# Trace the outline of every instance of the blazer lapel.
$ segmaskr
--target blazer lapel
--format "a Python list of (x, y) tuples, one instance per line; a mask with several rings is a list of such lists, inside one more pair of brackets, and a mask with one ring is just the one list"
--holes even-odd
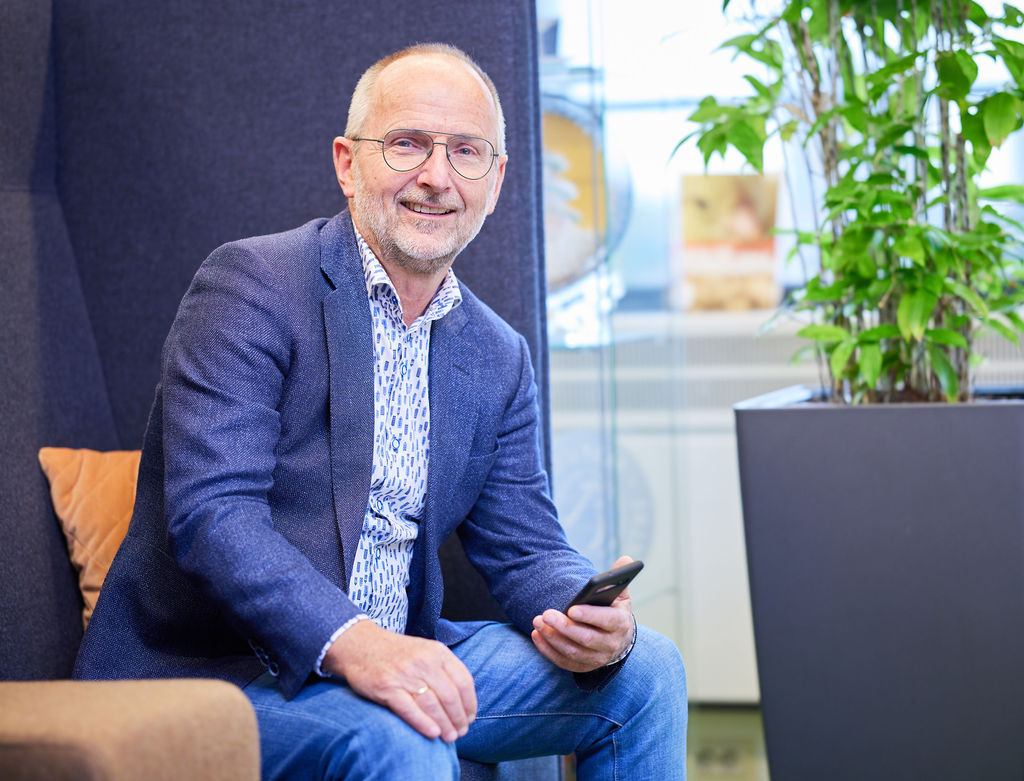
[(474, 385), (479, 347), (461, 333), (469, 318), (459, 306), (446, 317), (434, 323), (431, 332), (429, 372), (430, 391), (430, 437), (429, 468), (427, 482), (427, 501), (446, 506), (445, 493), (451, 491), (454, 479), (463, 472), (471, 448), (477, 413), (477, 391)]
[(344, 566), (342, 587), (347, 590), (368, 501), (372, 467), (374, 414), (373, 395), (373, 351), (371, 321), (362, 266), (348, 213), (341, 213), (325, 225), (321, 234), (321, 269), (334, 288), (324, 299), (323, 308), (329, 369), (329, 442), (333, 498), (342, 548)]
[[(478, 401), (475, 383), (480, 356), (479, 348), (463, 331), (469, 319), (462, 307), (457, 307), (445, 317), (433, 323), (431, 335), (429, 368), (430, 444), (426, 499), (420, 533), (423, 544), (417, 546), (415, 557), (432, 556), (443, 541), (440, 536), (445, 528), (444, 517), (451, 507), (451, 498), (464, 471), (470, 452), (478, 414)], [(440, 587), (440, 571), (433, 567), (425, 567), (428, 592)], [(413, 564), (425, 566), (425, 559)]]

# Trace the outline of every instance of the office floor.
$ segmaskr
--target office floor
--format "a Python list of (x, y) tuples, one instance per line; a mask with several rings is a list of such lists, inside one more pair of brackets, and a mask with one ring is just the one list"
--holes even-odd
[(769, 781), (760, 710), (754, 707), (722, 707), (692, 705), (689, 713), (687, 775), (688, 781)]

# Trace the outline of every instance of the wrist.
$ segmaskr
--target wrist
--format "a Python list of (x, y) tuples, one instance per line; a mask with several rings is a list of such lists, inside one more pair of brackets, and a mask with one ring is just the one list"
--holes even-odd
[(348, 635), (350, 640), (357, 638), (349, 634), (358, 625), (366, 623), (373, 625), (373, 623), (366, 614), (358, 614), (349, 620), (332, 635), (322, 650), (314, 670), (322, 677), (328, 677), (334, 675), (342, 676), (343, 654), (345, 644), (341, 641)]
[(606, 664), (605, 666), (612, 666), (623, 662), (631, 653), (636, 643), (637, 635), (637, 623), (634, 615), (631, 612), (632, 625), (632, 635), (629, 643), (626, 645), (624, 650), (614, 659)]

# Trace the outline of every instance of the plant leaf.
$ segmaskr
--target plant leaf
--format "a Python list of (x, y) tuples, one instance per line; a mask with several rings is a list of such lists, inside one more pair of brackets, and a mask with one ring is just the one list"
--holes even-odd
[(1014, 201), (1024, 203), (1024, 185), (1000, 185), (978, 190), (977, 197), (984, 200), (1009, 201)]
[(1004, 314), (1007, 320), (1019, 331), (1024, 332), (1024, 319), (1015, 311), (1009, 311)]
[(999, 334), (1012, 343), (1016, 345), (1020, 345), (1019, 335), (1005, 323), (995, 317), (987, 321), (987, 326)]
[(759, 37), (755, 34), (743, 34), (729, 39), (725, 41), (718, 47), (719, 49), (734, 48), (739, 52), (745, 52), (749, 50), (752, 43)]
[(852, 354), (855, 347), (855, 342), (850, 341), (839, 343), (834, 349), (830, 358), (830, 367), (833, 378), (837, 378), (841, 376)]
[(984, 319), (989, 317), (989, 312), (988, 307), (976, 291), (963, 283), (958, 281), (947, 282), (947, 287), (960, 298), (967, 302), (978, 315)]
[(728, 143), (726, 132), (720, 127), (715, 127), (714, 129), (700, 136), (697, 141), (697, 145), (703, 156), (706, 166), (715, 152), (724, 158)]
[(897, 323), (904, 338), (908, 340), (912, 338), (920, 341), (923, 337), (929, 320), (937, 302), (937, 297), (923, 290), (916, 290), (904, 295), (901, 299), (897, 309)]
[(994, 49), (1001, 55), (1005, 65), (1019, 86), (1024, 85), (1024, 44), (1016, 41), (998, 36), (993, 36), (992, 41)]
[(697, 108), (688, 118), (689, 121), (698, 122), (719, 121), (723, 120), (731, 107), (726, 105), (721, 104), (712, 96), (707, 96), (700, 101)]
[(729, 129), (727, 136), (728, 141), (736, 148), (759, 173), (763, 173), (763, 158), (764, 136), (759, 134), (747, 121), (741, 120), (734, 123)]
[(940, 329), (926, 329), (925, 338), (930, 342), (963, 349), (968, 350), (969, 346), (965, 336), (960, 332), (950, 329)]
[(903, 235), (895, 240), (892, 247), (894, 252), (901, 256), (909, 258), (919, 265), (924, 265), (926, 257), (925, 249), (919, 237), (915, 235)]
[(875, 388), (881, 375), (883, 359), (881, 350), (877, 343), (861, 345), (860, 350), (860, 372), (866, 386), (870, 388)]
[(985, 128), (982, 115), (977, 111), (972, 112), (960, 112), (962, 132), (966, 140), (970, 142), (972, 150), (972, 158), (979, 167), (984, 165), (990, 154), (991, 148)]
[(1012, 5), (1004, 3), (1003, 7), (1004, 13), (1004, 18), (1000, 21), (1008, 27), (1019, 28), (1024, 25), (1024, 14), (1019, 9)]
[(948, 402), (952, 403), (957, 400), (959, 391), (959, 383), (956, 371), (946, 355), (942, 347), (932, 344), (927, 347), (931, 366), (937, 377)]
[(841, 342), (850, 338), (849, 332), (840, 326), (824, 324), (825, 325), (812, 325), (806, 326), (798, 331), (796, 335), (802, 338), (812, 339), (824, 343)]
[(858, 340), (861, 344), (872, 342), (876, 342), (882, 339), (898, 339), (901, 335), (900, 329), (896, 326), (890, 323), (886, 323), (863, 331), (858, 335)]
[(977, 67), (969, 53), (959, 51), (945, 52), (936, 55), (935, 64), (939, 79), (939, 85), (935, 90), (951, 100), (960, 101), (966, 98), (977, 75)]
[(982, 115), (986, 136), (991, 146), (999, 148), (1005, 139), (1020, 125), (1020, 103), (1016, 97), (1005, 92), (1000, 92), (987, 97), (978, 107)]
[(915, 52), (890, 63), (879, 69), (871, 73), (867, 77), (867, 82), (869, 86), (880, 84), (888, 87), (892, 81), (892, 77), (911, 69), (915, 64), (917, 59), (921, 56), (921, 52)]

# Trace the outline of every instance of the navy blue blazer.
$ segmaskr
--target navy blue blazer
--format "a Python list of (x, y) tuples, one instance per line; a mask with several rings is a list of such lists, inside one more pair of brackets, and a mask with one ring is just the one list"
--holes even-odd
[[(113, 562), (79, 651), (75, 678), (220, 677), (242, 686), (269, 668), (289, 698), (304, 684), (330, 635), (359, 611), (345, 594), (368, 500), (373, 443), (373, 344), (364, 277), (350, 216), (345, 211), (330, 220), (318, 219), (292, 231), (223, 245), (202, 264), (183, 300), (164, 347), (161, 377), (145, 438), (134, 514), (125, 540)], [(454, 530), (511, 621), (525, 633), (544, 608), (563, 608), (593, 571), (592, 565), (568, 545), (551, 500), (539, 446), (536, 389), (526, 341), (463, 286), (463, 303), (432, 327), (429, 364), (430, 448), (426, 503), (411, 565), (407, 632), (455, 644), (480, 626), (441, 621), (442, 583), (437, 549)]]

